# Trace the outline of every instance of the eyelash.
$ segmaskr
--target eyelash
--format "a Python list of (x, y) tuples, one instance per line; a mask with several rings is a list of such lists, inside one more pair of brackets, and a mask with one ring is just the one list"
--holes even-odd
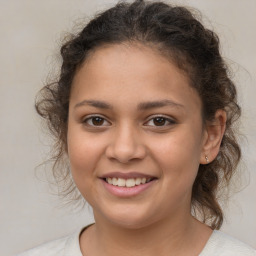
[[(170, 126), (176, 124), (176, 121), (168, 117), (167, 117), (160, 115), (156, 115), (158, 116), (154, 116), (149, 119), (148, 120), (146, 123), (151, 122), (149, 121), (154, 122), (157, 118), (161, 118), (164, 122), (164, 125), (156, 126), (158, 125), (147, 125), (145, 126), (159, 127), (163, 127)], [(104, 127), (109, 125), (94, 125), (92, 122), (94, 117), (95, 118), (100, 118), (103, 123), (106, 122), (111, 123), (108, 121), (103, 117), (99, 115), (93, 115), (95, 116), (90, 116), (86, 118), (82, 121), (85, 125), (92, 127)], [(88, 123), (89, 121), (91, 122), (90, 124)], [(168, 123), (167, 125), (165, 124)]]
[(88, 126), (95, 127), (100, 127), (103, 125), (98, 126), (93, 124), (88, 124), (89, 119), (92, 123), (93, 118), (99, 118), (103, 120), (104, 123), (105, 121), (109, 123), (105, 118), (99, 115), (93, 115), (95, 116), (90, 116), (84, 119), (83, 122), (85, 124)]
[[(147, 126), (162, 127), (170, 126), (176, 124), (176, 122), (172, 119), (171, 118), (160, 115), (156, 115), (158, 116), (154, 116), (150, 118), (147, 122), (151, 121), (152, 122), (158, 118), (162, 119), (164, 121), (164, 125), (156, 126), (158, 125), (147, 125)], [(165, 124), (168, 123), (167, 125)]]

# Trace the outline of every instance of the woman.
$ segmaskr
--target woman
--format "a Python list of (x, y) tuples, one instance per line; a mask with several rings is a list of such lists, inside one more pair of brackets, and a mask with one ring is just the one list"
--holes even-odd
[[(58, 82), (45, 86), (37, 103), (38, 113), (48, 121), (49, 127), (55, 136), (57, 150), (55, 166), (55, 173), (63, 160), (68, 155), (70, 170), (61, 170), (64, 183), (68, 184), (63, 193), (69, 194), (77, 188), (82, 196), (93, 208), (95, 223), (83, 229), (77, 234), (54, 241), (34, 249), (21, 255), (95, 255), (199, 255), (203, 256), (218, 255), (256, 255), (256, 251), (244, 244), (218, 231), (223, 221), (223, 214), (217, 199), (221, 185), (227, 186), (240, 159), (240, 149), (235, 136), (233, 125), (240, 115), (240, 108), (237, 103), (235, 86), (228, 76), (226, 66), (219, 52), (219, 44), (217, 35), (204, 27), (187, 9), (180, 7), (173, 7), (161, 2), (136, 1), (130, 4), (121, 3), (97, 16), (76, 36), (62, 46), (61, 51), (63, 62)], [(70, 172), (73, 177), (69, 183)]]

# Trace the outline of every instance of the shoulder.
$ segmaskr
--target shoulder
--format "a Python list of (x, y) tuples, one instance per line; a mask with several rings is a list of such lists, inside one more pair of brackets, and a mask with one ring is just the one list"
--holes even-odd
[(29, 250), (21, 254), (17, 255), (18, 256), (36, 256), (47, 255), (49, 256), (62, 255), (65, 249), (67, 242), (69, 239), (69, 237), (63, 237), (63, 238), (52, 241), (39, 246), (35, 248)]
[(214, 230), (212, 234), (205, 247), (201, 253), (200, 256), (217, 256), (215, 255), (222, 256), (256, 256), (256, 250), (255, 250), (249, 246), (242, 242), (220, 231), (219, 231)]
[(69, 255), (76, 256), (82, 256), (80, 249), (79, 242), (79, 237), (81, 230), (79, 230), (79, 231), (71, 235), (55, 240), (49, 242), (29, 250), (16, 256), (44, 256), (46, 255), (49, 256), (71, 256)]

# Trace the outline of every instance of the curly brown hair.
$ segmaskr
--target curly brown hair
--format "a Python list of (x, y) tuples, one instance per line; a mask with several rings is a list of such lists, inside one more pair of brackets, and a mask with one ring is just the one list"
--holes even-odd
[(217, 157), (210, 163), (206, 165), (200, 165), (196, 179), (193, 186), (192, 197), (192, 209), (200, 213), (203, 218), (202, 221), (209, 224), (213, 229), (219, 229), (223, 221), (223, 213), (218, 200), (217, 193), (220, 188), (220, 184), (228, 186), (241, 156), (240, 148), (237, 141), (233, 123), (240, 117), (241, 111), (237, 101), (236, 88), (230, 78), (226, 64), (220, 54), (218, 37), (213, 31), (206, 29), (192, 11), (184, 7), (172, 6), (160, 1), (150, 1), (137, 0), (132, 3), (120, 2), (113, 7), (99, 14), (93, 19), (77, 34), (63, 44), (61, 48), (62, 64), (60, 74), (56, 82), (48, 84), (41, 90), (36, 102), (37, 111), (48, 123), (49, 128), (55, 139), (53, 172), (56, 179), (64, 183), (62, 194), (69, 195), (76, 190), (68, 167), (60, 169), (60, 164), (66, 156), (67, 148), (67, 125), (70, 93), (73, 79), (78, 69), (93, 50), (106, 44), (119, 44), (123, 42), (137, 42), (149, 46), (173, 61), (189, 77), (191, 86), (197, 90), (202, 102), (202, 115), (204, 123), (213, 120), (217, 110), (221, 109), (225, 111), (227, 115), (226, 130)]

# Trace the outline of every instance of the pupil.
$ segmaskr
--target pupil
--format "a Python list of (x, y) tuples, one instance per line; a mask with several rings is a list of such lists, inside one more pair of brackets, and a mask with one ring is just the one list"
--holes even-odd
[(103, 118), (98, 117), (94, 117), (92, 120), (92, 123), (95, 125), (102, 125), (103, 123)]
[(154, 123), (156, 126), (160, 126), (165, 124), (165, 118), (161, 117), (158, 117), (154, 119)]

